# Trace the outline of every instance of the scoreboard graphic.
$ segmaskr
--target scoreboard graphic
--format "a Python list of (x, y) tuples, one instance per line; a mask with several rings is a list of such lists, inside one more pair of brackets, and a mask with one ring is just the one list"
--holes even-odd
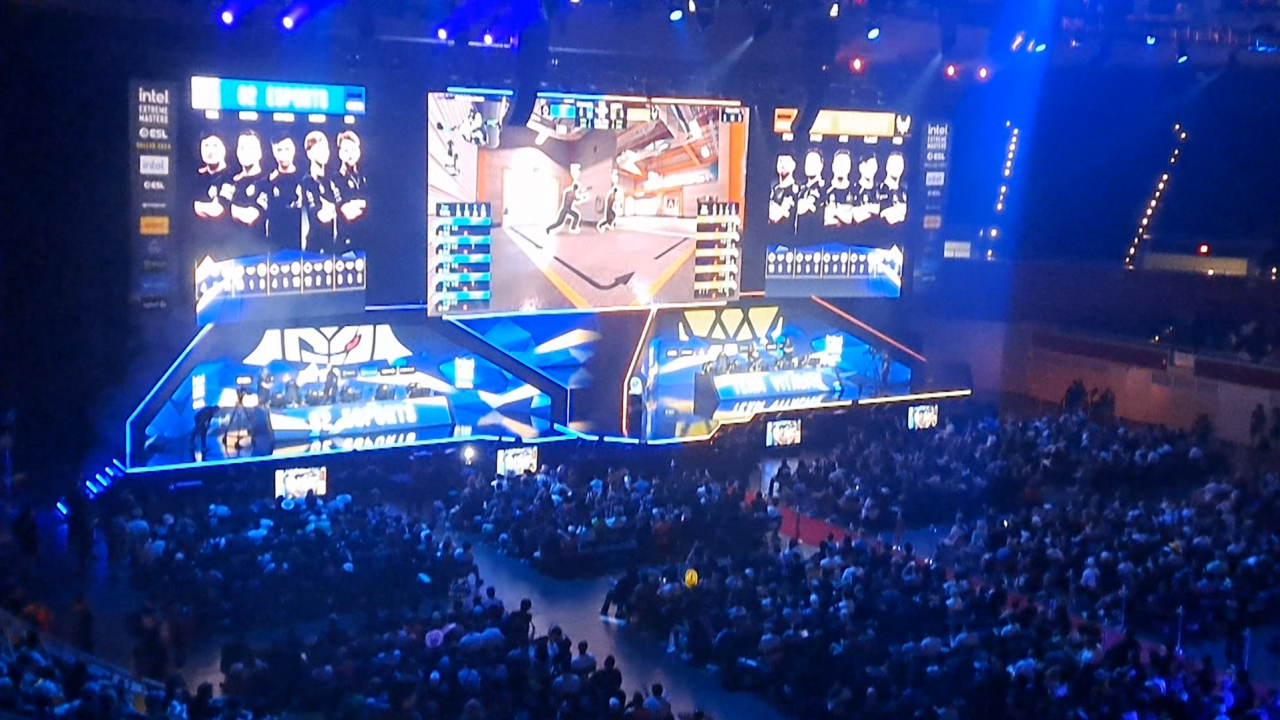
[(490, 308), (492, 295), (491, 284), (491, 230), (492, 226), (491, 207), (488, 203), (441, 203), (436, 206), (436, 217), (440, 219), (429, 245), (429, 254), (432, 264), (429, 273), (433, 280), (431, 313), (438, 314), (461, 311), (484, 311)]

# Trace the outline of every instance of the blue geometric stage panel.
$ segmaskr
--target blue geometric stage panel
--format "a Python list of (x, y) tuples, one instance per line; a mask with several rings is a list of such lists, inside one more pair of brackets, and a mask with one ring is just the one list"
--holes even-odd
[(556, 432), (551, 392), (563, 392), (535, 375), (538, 388), (483, 355), (484, 347), (466, 348), (470, 338), (443, 321), (414, 317), (389, 318), (386, 313), (365, 313), (344, 324), (296, 327), (216, 326), (203, 335), (191, 355), (131, 421), (131, 466), (147, 468), (242, 459), (278, 457), (479, 437), (539, 438)]

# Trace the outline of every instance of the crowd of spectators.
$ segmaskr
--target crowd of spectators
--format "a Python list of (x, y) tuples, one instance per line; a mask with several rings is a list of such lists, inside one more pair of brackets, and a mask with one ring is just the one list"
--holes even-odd
[[(149, 601), (128, 618), (138, 675), (157, 681), (143, 712), (206, 720), (314, 712), (338, 720), (665, 717), (671, 710), (660, 687), (628, 698), (612, 658), (600, 663), (559, 628), (535, 629), (528, 600), (512, 609), (483, 581), (469, 544), (451, 533), (471, 532), (512, 555), (553, 568), (626, 567), (600, 608), (665, 641), (695, 664), (715, 666), (727, 687), (756, 689), (801, 718), (1140, 718), (1280, 720), (1280, 704), (1258, 696), (1246, 675), (1193, 667), (1163, 648), (1140, 646), (1132, 629), (1163, 631), (1172, 647), (1174, 627), (1225, 634), (1230, 661), (1241, 659), (1241, 632), (1280, 608), (1280, 479), (1269, 475), (1230, 479), (1221, 449), (1201, 434), (1100, 422), (1079, 411), (1031, 420), (949, 419), (934, 431), (913, 433), (886, 415), (851, 423), (845, 439), (812, 461), (786, 463), (770, 484), (772, 496), (747, 493), (735, 475), (682, 468), (633, 474), (620, 468), (597, 474), (550, 467), (496, 480), (472, 472), (439, 501), (384, 503), (379, 493), (203, 504), (195, 510), (116, 492), (101, 527), (108, 553)], [(58, 677), (58, 702), (91, 720), (124, 717), (97, 714), (115, 691), (80, 682), (74, 665), (46, 669), (27, 646), (5, 652), (0, 702), (34, 703), (42, 676)], [(232, 639), (223, 647), (221, 699), (209, 684), (190, 694), (178, 676), (192, 636), (216, 629)], [(852, 530), (842, 542), (829, 537), (812, 556), (777, 536), (781, 501)], [(873, 539), (875, 533), (940, 524), (933, 560), (919, 560), (910, 542), (897, 549)], [(276, 641), (254, 646), (244, 633), (263, 626), (279, 629)], [(1118, 642), (1090, 619), (1131, 629)], [(71, 521), (68, 544), (88, 532)]]
[(785, 466), (776, 482), (779, 495), (787, 504), (842, 524), (882, 530), (894, 527), (900, 512), (910, 527), (949, 523), (958, 511), (974, 518), (988, 508), (1009, 509), (1061, 494), (1081, 496), (1102, 489), (1132, 493), (1196, 484), (1224, 466), (1222, 457), (1205, 438), (1167, 428), (1094, 423), (1082, 412), (1030, 420), (955, 417), (933, 432), (909, 432), (899, 417), (886, 415), (850, 426), (848, 440), (812, 462)]
[(1150, 336), (1153, 343), (1173, 346), (1178, 348), (1227, 354), (1241, 361), (1274, 365), (1280, 363), (1280, 328), (1270, 316), (1262, 315), (1243, 320), (1237, 319), (1222, 321), (1200, 318), (1169, 323), (1162, 326)]
[(1022, 602), (1000, 581), (985, 585), (963, 576), (950, 577), (944, 567), (914, 559), (908, 546), (903, 553), (850, 537), (839, 543), (828, 541), (807, 559), (794, 543), (741, 560), (702, 556), (691, 558), (701, 577), (694, 588), (681, 584), (667, 571), (643, 573), (625, 609), (635, 626), (672, 635), (675, 647), (696, 664), (715, 664), (727, 686), (754, 688), (802, 718), (1039, 718), (1043, 720), (1101, 718), (1280, 718), (1276, 696), (1258, 697), (1245, 671), (1221, 678), (1210, 662), (1192, 669), (1163, 648), (1144, 648), (1131, 633), (1108, 647), (1098, 626), (1074, 622), (1064, 605), (1046, 607)]
[[(392, 720), (550, 718), (569, 720), (625, 719), (660, 720), (672, 716), (662, 685), (627, 695), (615, 657), (597, 660), (586, 642), (574, 643), (561, 627), (537, 628), (529, 599), (510, 605), (482, 579), (469, 544), (434, 532), (445, 507), (437, 504), (423, 514), (395, 510), (372, 491), (360, 501), (342, 493), (328, 500), (314, 497), (234, 504), (213, 503), (197, 514), (155, 504), (125, 491), (112, 500), (122, 519), (106, 530), (123, 534), (119, 558), (148, 602), (125, 621), (136, 640), (137, 675), (153, 683), (139, 698), (138, 709), (114, 689), (100, 691), (84, 682), (82, 669), (53, 667), (32, 647), (0, 652), (0, 711), (10, 707), (27, 715), (109, 720), (144, 716), (169, 720), (235, 720), (309, 713), (337, 720)], [(189, 633), (211, 638), (217, 628), (223, 637), (220, 690), (207, 682), (190, 693), (180, 673)], [(40, 624), (39, 605), (12, 593), (10, 606)]]
[(748, 498), (740, 481), (724, 482), (705, 470), (689, 471), (673, 468), (665, 473), (633, 476), (627, 469), (612, 469), (598, 477), (580, 477), (563, 466), (491, 481), (474, 476), (459, 495), (451, 514), (454, 526), (478, 531), (506, 553), (533, 561), (548, 572), (569, 568), (583, 574), (637, 562), (650, 563), (684, 555), (695, 541), (703, 541), (726, 553), (749, 551), (758, 546), (767, 528), (778, 519), (778, 509), (758, 494)]

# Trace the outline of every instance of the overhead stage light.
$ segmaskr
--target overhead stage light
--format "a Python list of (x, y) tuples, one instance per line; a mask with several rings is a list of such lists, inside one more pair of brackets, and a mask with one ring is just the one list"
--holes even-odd
[(865, 68), (865, 61), (860, 57), (855, 57), (850, 62), (849, 66), (851, 71), (855, 73), (861, 73)]
[(1145, 37), (1145, 42), (1146, 46), (1151, 47), (1157, 45), (1157, 36), (1149, 32)]
[(441, 27), (436, 30), (436, 35), (439, 40), (443, 41), (447, 41), (449, 35), (447, 30), (443, 27)]
[(840, 3), (837, 1), (831, 3), (828, 14), (831, 19), (838, 19), (840, 14)]
[(1047, 44), (1042, 42), (1035, 45), (1034, 50), (1035, 53), (1041, 53), (1047, 50)]
[(869, 24), (866, 33), (867, 40), (872, 41), (877, 41), (881, 36), (881, 27), (875, 22)]
[(484, 45), (489, 46), (493, 44), (494, 40), (492, 33), (486, 32), (483, 36), (483, 41)]
[(286, 14), (281, 18), (280, 23), (282, 28), (288, 31), (290, 31), (294, 29), (296, 22), (295, 18), (291, 14)]
[(682, 9), (677, 8), (671, 11), (669, 15), (669, 19), (673, 22), (677, 22), (683, 19), (684, 14)]
[(977, 72), (977, 76), (979, 80), (984, 80), (988, 79), (990, 72), (988, 68), (982, 65)]
[(227, 26), (233, 25), (235, 21), (234, 13), (230, 10), (223, 10), (220, 17), (222, 23)]
[(958, 72), (958, 67), (954, 64), (949, 64), (945, 66), (944, 73), (945, 77), (949, 79), (956, 79)]

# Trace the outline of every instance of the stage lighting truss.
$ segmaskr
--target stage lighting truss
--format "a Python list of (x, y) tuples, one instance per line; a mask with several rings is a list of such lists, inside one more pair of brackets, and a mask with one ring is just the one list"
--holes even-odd
[(1144, 207), (1133, 238), (1124, 258), (1124, 266), (1126, 270), (1134, 270), (1136, 266), (1136, 257), (1142, 243), (1149, 238), (1150, 226), (1167, 190), (1173, 168), (1178, 162), (1183, 144), (1187, 141), (1188, 135), (1181, 123), (1176, 123), (1172, 130), (1174, 141), (1166, 168), (1158, 177), (1154, 190)]
[(1003, 214), (1006, 207), (1010, 181), (1013, 171), (1020, 139), (1019, 128), (1012, 126), (1011, 121), (1007, 121), (1006, 126), (1008, 134), (1001, 175), (1001, 179), (995, 205), (995, 211), (997, 215)]

